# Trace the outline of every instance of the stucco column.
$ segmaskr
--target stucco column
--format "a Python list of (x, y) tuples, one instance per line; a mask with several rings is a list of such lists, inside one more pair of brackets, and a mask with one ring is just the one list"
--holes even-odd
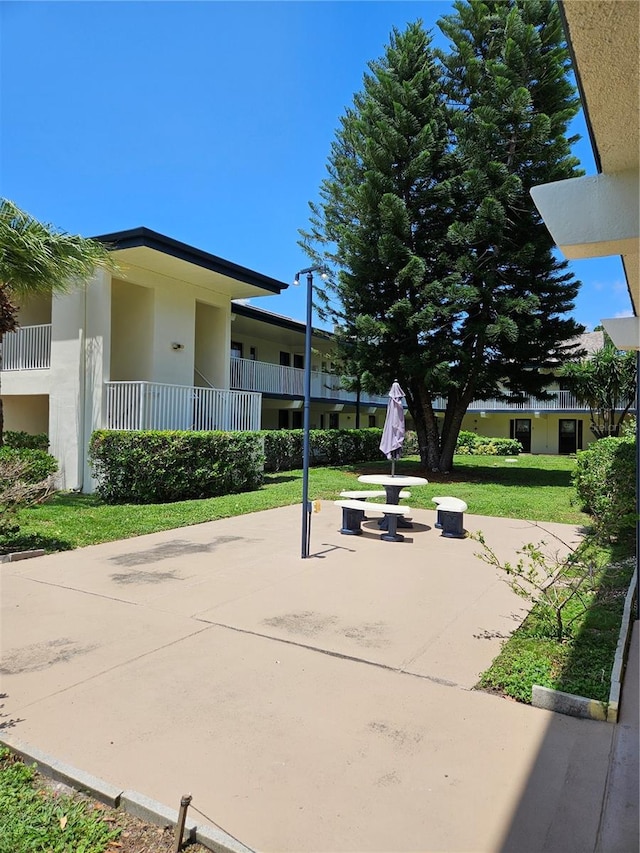
[(82, 468), (82, 491), (92, 491), (95, 486), (87, 460), (90, 439), (93, 431), (106, 426), (106, 391), (105, 384), (110, 378), (111, 352), (111, 274), (104, 270), (98, 270), (91, 281), (86, 287), (85, 303), (84, 344), (84, 392), (82, 396), (83, 420), (79, 452)]

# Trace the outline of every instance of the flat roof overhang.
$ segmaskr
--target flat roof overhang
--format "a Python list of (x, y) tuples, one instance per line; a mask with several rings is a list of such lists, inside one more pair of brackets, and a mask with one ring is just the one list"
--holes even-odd
[(197, 285), (225, 294), (231, 299), (248, 298), (276, 294), (287, 288), (287, 284), (144, 227), (95, 236), (94, 239), (108, 246), (114, 254), (121, 268), (119, 277), (128, 278), (127, 269), (144, 269), (156, 274)]

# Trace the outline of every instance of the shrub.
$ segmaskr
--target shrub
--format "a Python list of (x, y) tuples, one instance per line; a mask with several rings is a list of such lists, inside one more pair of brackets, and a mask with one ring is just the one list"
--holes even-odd
[[(309, 434), (309, 466), (332, 465), (337, 466), (360, 462), (380, 460), (382, 456), (379, 446), (383, 430), (375, 428), (354, 430), (311, 430)], [(270, 430), (261, 433), (264, 439), (265, 471), (271, 472), (298, 469), (303, 466), (303, 430)], [(408, 456), (406, 445), (402, 452)]]
[(622, 424), (621, 428), (620, 437), (627, 438), (635, 439), (636, 436), (637, 424), (636, 418), (633, 416), (627, 418)]
[(474, 433), (470, 431), (461, 431), (459, 433), (456, 446), (456, 453), (465, 455), (473, 453), (477, 443), (478, 436)]
[(600, 537), (606, 540), (631, 534), (635, 528), (635, 466), (636, 462), (635, 439), (608, 437), (593, 442), (586, 450), (578, 451), (574, 482), (578, 496), (582, 503), (584, 510), (592, 516), (595, 527)]
[(270, 472), (285, 471), (302, 468), (302, 460), (303, 434), (301, 430), (269, 430), (262, 433), (264, 441), (265, 471)]
[(107, 502), (158, 503), (217, 496), (252, 490), (262, 486), (264, 460), (261, 434), (244, 432), (140, 431), (103, 431), (95, 431), (91, 438), (89, 460), (98, 483), (97, 492)]
[(508, 456), (519, 455), (522, 451), (522, 445), (518, 440), (514, 439), (501, 438), (481, 436), (469, 431), (460, 431), (455, 452), (460, 455), (491, 455)]
[[(42, 502), (54, 491), (53, 473), (57, 468), (57, 462), (51, 458), (53, 465), (46, 466), (41, 460), (39, 465), (29, 460), (28, 454), (41, 454), (43, 451), (19, 451), (3, 448), (0, 452), (0, 540), (19, 531), (18, 514), (20, 510)], [(38, 473), (47, 469), (53, 469), (42, 477), (38, 477)], [(0, 551), (4, 549), (6, 543), (0, 543)]]
[(6, 431), (3, 437), (5, 446), (10, 448), (19, 449), (24, 448), (48, 451), (49, 447), (49, 439), (46, 433), (34, 434), (30, 434), (23, 431)]
[(39, 449), (3, 447), (0, 450), (0, 462), (13, 460), (17, 460), (24, 464), (21, 467), (21, 479), (30, 484), (38, 483), (47, 479), (57, 472), (58, 468), (57, 460), (47, 452)]
[(490, 438), (490, 443), (495, 449), (496, 455), (505, 456), (515, 456), (520, 454), (523, 449), (522, 444), (517, 439), (499, 438)]

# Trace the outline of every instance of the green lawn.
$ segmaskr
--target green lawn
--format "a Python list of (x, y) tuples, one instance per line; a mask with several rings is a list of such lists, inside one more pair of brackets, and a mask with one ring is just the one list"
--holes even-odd
[[(25, 511), (20, 515), (21, 531), (17, 536), (0, 542), (0, 552), (30, 548), (44, 548), (48, 551), (62, 550), (149, 533), (301, 502), (302, 471), (296, 470), (266, 476), (264, 487), (256, 491), (208, 499), (149, 505), (105, 505), (96, 496), (61, 493), (42, 506)], [(455, 471), (450, 475), (426, 474), (430, 485), (412, 490), (411, 507), (433, 509), (431, 497), (441, 494), (451, 494), (466, 501), (473, 514), (581, 524), (588, 523), (588, 518), (574, 501), (571, 473), (575, 464), (574, 458), (557, 456), (522, 456), (515, 458), (458, 456), (455, 461)], [(361, 488), (356, 479), (360, 473), (389, 472), (389, 462), (383, 461), (342, 468), (311, 468), (309, 476), (309, 494), (311, 499), (337, 499), (341, 490)], [(397, 462), (396, 473), (421, 474), (417, 458), (408, 458)]]

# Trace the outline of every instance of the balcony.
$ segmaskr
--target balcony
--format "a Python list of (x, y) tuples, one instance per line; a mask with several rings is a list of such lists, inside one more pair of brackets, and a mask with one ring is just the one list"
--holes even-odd
[[(526, 412), (542, 413), (547, 412), (589, 412), (589, 407), (577, 401), (575, 397), (568, 391), (554, 391), (551, 399), (543, 400), (533, 397), (526, 397), (520, 403), (507, 400), (490, 399), (473, 401), (466, 411), (499, 412), (507, 413)], [(434, 409), (439, 410), (445, 410), (447, 401), (442, 398), (437, 398), (434, 402)], [(619, 406), (620, 410), (625, 407)]]
[[(304, 370), (280, 365), (241, 358), (232, 358), (230, 365), (230, 384), (231, 388), (258, 392), (275, 396), (283, 396), (304, 397)], [(355, 403), (356, 393), (340, 387), (340, 376), (326, 372), (311, 370), (311, 398)], [(387, 396), (373, 395), (362, 392), (360, 398), (361, 405), (374, 405), (386, 407), (388, 400)]]
[(105, 428), (117, 430), (193, 430), (258, 431), (261, 425), (261, 395), (257, 393), (165, 384), (141, 381), (137, 382), (106, 382), (106, 407)]
[(2, 340), (2, 362), (1, 367), (2, 371), (38, 370), (50, 368), (51, 358), (51, 324), (24, 326), (13, 332), (6, 333)]

